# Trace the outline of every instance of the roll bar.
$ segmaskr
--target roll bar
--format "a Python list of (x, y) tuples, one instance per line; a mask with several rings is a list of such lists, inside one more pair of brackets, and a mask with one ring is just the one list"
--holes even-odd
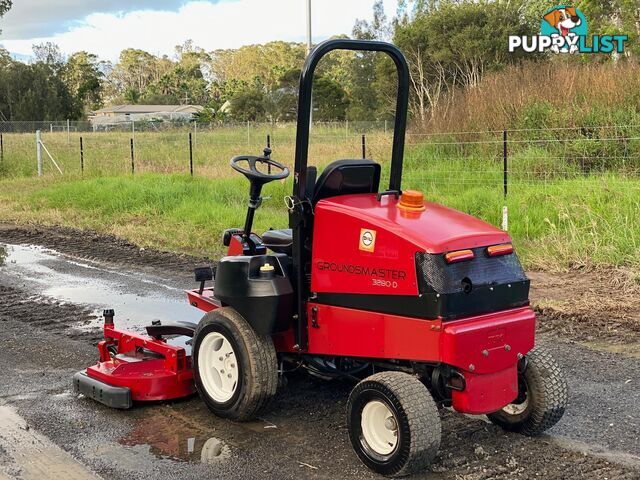
[(312, 90), (314, 73), (317, 65), (324, 56), (334, 50), (345, 50), (383, 52), (390, 56), (396, 65), (398, 77), (398, 86), (397, 95), (389, 190), (400, 190), (401, 183), (409, 88), (409, 72), (406, 60), (401, 51), (395, 45), (385, 42), (344, 39), (326, 40), (317, 45), (307, 57), (302, 70), (300, 79), (295, 158), (293, 198), (304, 199), (306, 195), (306, 171), (308, 156), (310, 120), (312, 101)]
[(409, 73), (407, 63), (403, 54), (396, 46), (386, 42), (343, 39), (325, 41), (317, 45), (307, 57), (300, 76), (293, 192), (289, 220), (293, 233), (293, 280), (296, 292), (295, 319), (295, 348), (299, 351), (307, 351), (308, 344), (307, 317), (306, 308), (310, 293), (306, 279), (310, 256), (308, 237), (312, 235), (313, 211), (307, 199), (307, 167), (313, 79), (316, 66), (325, 55), (334, 50), (346, 50), (383, 52), (390, 56), (396, 65), (398, 77), (398, 83), (389, 190), (400, 191), (402, 172), (409, 88)]

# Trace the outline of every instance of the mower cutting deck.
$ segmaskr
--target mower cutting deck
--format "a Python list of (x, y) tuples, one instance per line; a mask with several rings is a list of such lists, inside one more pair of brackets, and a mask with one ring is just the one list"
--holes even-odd
[[(191, 394), (195, 389), (212, 412), (227, 419), (250, 420), (260, 413), (274, 395), (286, 363), (323, 379), (340, 378), (359, 381), (348, 398), (346, 421), (352, 446), (361, 460), (374, 471), (393, 477), (423, 469), (435, 458), (441, 441), (439, 407), (446, 406), (463, 413), (486, 414), (491, 421), (509, 430), (537, 436), (561, 419), (567, 403), (567, 385), (558, 366), (548, 353), (535, 346), (535, 315), (529, 304), (529, 283), (507, 233), (467, 214), (425, 201), (422, 192), (401, 190), (409, 74), (403, 54), (392, 44), (339, 39), (318, 44), (307, 59), (301, 73), (293, 193), (285, 199), (289, 210), (289, 229), (270, 230), (259, 236), (252, 231), (254, 214), (262, 202), (262, 185), (288, 177), (290, 169), (272, 159), (267, 149), (262, 157), (245, 155), (232, 158), (230, 166), (250, 180), (249, 204), (244, 227), (226, 230), (222, 240), (228, 251), (214, 270), (208, 267), (195, 269), (200, 288), (186, 291), (190, 304), (206, 313), (197, 325), (181, 323), (147, 326), (148, 337), (115, 329), (112, 312), (105, 316), (104, 341), (99, 343), (100, 362), (73, 377), (76, 391), (116, 408), (129, 408), (134, 401), (168, 400)], [(327, 165), (318, 179), (316, 168), (307, 164), (313, 75), (320, 58), (336, 49), (379, 51), (391, 56), (399, 75), (393, 145), (388, 188), (380, 192), (381, 165), (371, 160), (338, 160)], [(166, 340), (175, 334), (192, 336), (192, 356)]]
[(147, 327), (148, 336), (116, 329), (114, 323), (114, 310), (104, 310), (104, 340), (98, 343), (99, 359), (98, 363), (74, 375), (73, 383), (75, 391), (111, 407), (124, 409), (131, 408), (134, 401), (149, 401), (170, 400), (188, 396), (195, 392), (191, 360), (184, 348), (168, 344), (164, 336), (186, 335), (192, 336), (196, 325), (185, 322), (166, 324), (158, 324)]

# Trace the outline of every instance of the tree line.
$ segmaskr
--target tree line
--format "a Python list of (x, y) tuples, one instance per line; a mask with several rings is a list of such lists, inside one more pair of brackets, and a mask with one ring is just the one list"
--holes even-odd
[[(176, 48), (174, 54), (158, 56), (139, 49), (124, 49), (115, 63), (103, 61), (93, 54), (81, 50), (65, 58), (55, 44), (47, 43), (33, 46), (33, 60), (28, 63), (13, 60), (6, 50), (0, 50), (0, 120), (39, 120), (82, 119), (92, 111), (108, 104), (198, 104), (206, 107), (200, 115), (200, 121), (230, 120), (245, 121), (291, 121), (296, 117), (298, 77), (307, 52), (304, 44), (279, 41), (233, 49), (206, 51), (188, 41)], [(402, 49), (408, 60), (411, 76), (411, 115), (417, 121), (427, 121), (436, 109), (443, 109), (455, 91), (475, 88), (486, 74), (525, 61), (587, 62), (612, 60), (598, 55), (555, 58), (549, 55), (509, 54), (506, 47), (508, 35), (534, 35), (539, 32), (541, 15), (550, 7), (547, 0), (399, 0), (396, 15), (390, 19), (385, 16), (382, 1), (374, 3), (372, 21), (356, 21), (350, 37), (391, 41)], [(321, 61), (314, 84), (314, 119), (319, 121), (342, 120), (381, 120), (393, 117), (395, 80), (392, 63), (380, 54), (337, 51)], [(628, 34), (630, 38), (626, 57), (615, 61), (635, 61), (640, 33), (640, 7), (636, 0), (582, 0), (580, 7), (587, 17), (591, 32)], [(0, 0), (0, 16), (10, 8), (11, 0)]]

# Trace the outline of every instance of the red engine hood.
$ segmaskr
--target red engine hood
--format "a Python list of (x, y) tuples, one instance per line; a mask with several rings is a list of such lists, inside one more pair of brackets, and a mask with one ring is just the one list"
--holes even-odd
[(472, 248), (510, 242), (510, 237), (503, 231), (483, 221), (462, 212), (431, 202), (425, 202), (426, 211), (406, 214), (397, 207), (398, 200), (391, 196), (384, 196), (379, 203), (374, 194), (355, 194), (335, 197), (319, 201), (318, 206), (322, 205), (323, 209), (331, 210), (361, 219), (404, 238), (430, 253), (441, 253), (454, 250)]

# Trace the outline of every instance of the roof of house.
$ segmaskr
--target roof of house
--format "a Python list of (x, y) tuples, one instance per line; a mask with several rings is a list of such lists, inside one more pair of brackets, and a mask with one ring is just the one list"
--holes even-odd
[(115, 105), (94, 111), (94, 114), (105, 113), (139, 114), (160, 113), (196, 113), (202, 111), (204, 107), (197, 105)]

